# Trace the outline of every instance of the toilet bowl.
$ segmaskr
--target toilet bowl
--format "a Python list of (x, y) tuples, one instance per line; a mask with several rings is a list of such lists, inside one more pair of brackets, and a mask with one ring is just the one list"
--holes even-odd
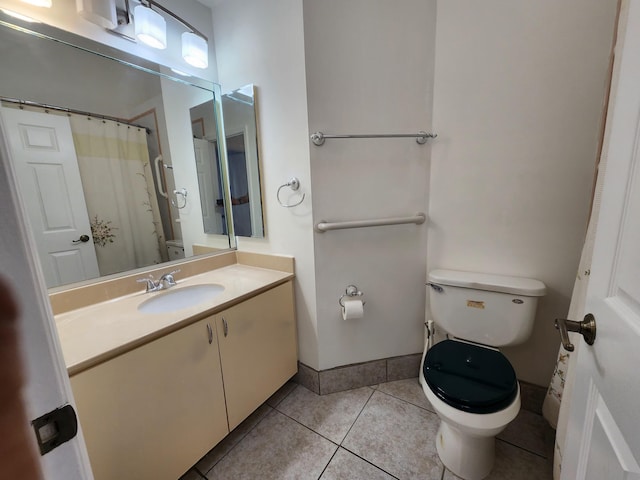
[(436, 270), (429, 273), (428, 282), (431, 315), (436, 325), (450, 337), (432, 346), (425, 345), (419, 376), (424, 393), (441, 421), (436, 439), (436, 449), (443, 464), (456, 475), (466, 480), (481, 480), (489, 474), (493, 466), (495, 455), (495, 438), (517, 415), (520, 409), (520, 389), (513, 366), (496, 347), (521, 343), (531, 334), (538, 298), (545, 294), (545, 285), (537, 280), (448, 270)]

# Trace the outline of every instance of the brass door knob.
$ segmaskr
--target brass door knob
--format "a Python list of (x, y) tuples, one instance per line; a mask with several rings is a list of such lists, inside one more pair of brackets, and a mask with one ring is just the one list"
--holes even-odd
[(574, 346), (570, 341), (568, 332), (576, 332), (582, 335), (585, 341), (589, 345), (593, 345), (596, 337), (596, 321), (594, 316), (590, 313), (588, 313), (581, 322), (564, 319), (555, 319), (555, 328), (559, 330), (559, 331), (564, 349), (570, 352), (574, 351)]

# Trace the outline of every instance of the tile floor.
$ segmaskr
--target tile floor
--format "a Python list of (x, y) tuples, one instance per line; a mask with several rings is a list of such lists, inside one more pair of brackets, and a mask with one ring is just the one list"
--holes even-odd
[[(396, 479), (455, 480), (459, 478), (445, 468), (437, 456), (434, 440), (439, 421), (423, 394), (416, 378), (320, 396), (294, 383), (288, 383), (196, 464), (181, 480), (283, 480), (287, 479), (306, 480), (381, 480)], [(496, 463), (488, 479), (501, 480), (551, 480), (553, 432), (539, 415), (523, 410), (518, 417), (498, 438), (496, 445)]]

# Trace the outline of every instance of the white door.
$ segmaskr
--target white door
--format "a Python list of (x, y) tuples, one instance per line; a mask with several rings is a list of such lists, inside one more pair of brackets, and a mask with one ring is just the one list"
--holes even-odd
[[(34, 252), (33, 234), (29, 232), (24, 220), (24, 207), (19, 201), (14, 172), (10, 161), (5, 132), (0, 124), (0, 274), (11, 285), (19, 305), (20, 317), (18, 323), (27, 381), (23, 394), (29, 421), (38, 418), (65, 405), (74, 405), (70, 382), (66, 371), (41, 269)], [(39, 458), (45, 480), (92, 480), (92, 475), (81, 429), (77, 435)], [(13, 432), (1, 432), (10, 437)], [(31, 429), (30, 424), (24, 427)]]
[(218, 234), (222, 233), (222, 219), (216, 208), (218, 199), (222, 198), (219, 191), (215, 148), (213, 143), (204, 139), (194, 138), (194, 146), (199, 188), (201, 200), (202, 213), (205, 233), (214, 234)]
[(99, 272), (70, 125), (67, 117), (3, 107), (0, 111), (6, 130), (10, 151), (20, 190), (34, 235), (47, 286), (51, 287), (98, 277)]
[(586, 345), (581, 339), (577, 360), (576, 381), (571, 399), (569, 421), (560, 477), (565, 480), (623, 480), (640, 479), (640, 203), (640, 0), (630, 0), (626, 33), (622, 19), (616, 54), (618, 78), (608, 117), (608, 146), (604, 154), (608, 155), (603, 192), (585, 311), (594, 314), (597, 324), (597, 335), (593, 346)]

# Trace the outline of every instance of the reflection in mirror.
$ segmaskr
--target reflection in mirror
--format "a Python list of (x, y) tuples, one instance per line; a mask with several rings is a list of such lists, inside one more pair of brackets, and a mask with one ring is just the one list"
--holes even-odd
[[(208, 82), (209, 87), (186, 83), (151, 71), (146, 61), (144, 69), (56, 41), (3, 25), (0, 29), (0, 56), (5, 67), (0, 70), (0, 114), (20, 192), (33, 233), (47, 284), (52, 287), (150, 266), (191, 255), (230, 248), (230, 239), (223, 231), (214, 236), (203, 231), (189, 111), (195, 105), (208, 104), (212, 132), (216, 131), (214, 103), (220, 88)], [(216, 186), (222, 191), (222, 177)], [(85, 46), (89, 40), (79, 39)]]
[[(258, 146), (255, 104), (255, 90), (253, 85), (247, 85), (222, 96), (222, 105), (227, 156), (234, 235), (239, 236), (263, 238), (264, 234), (260, 180)], [(198, 171), (203, 219), (205, 232), (213, 234), (226, 234), (225, 212), (221, 195), (220, 164), (216, 156), (218, 151), (216, 132), (215, 128), (211, 128), (211, 104), (202, 104), (191, 109), (191, 118)]]

